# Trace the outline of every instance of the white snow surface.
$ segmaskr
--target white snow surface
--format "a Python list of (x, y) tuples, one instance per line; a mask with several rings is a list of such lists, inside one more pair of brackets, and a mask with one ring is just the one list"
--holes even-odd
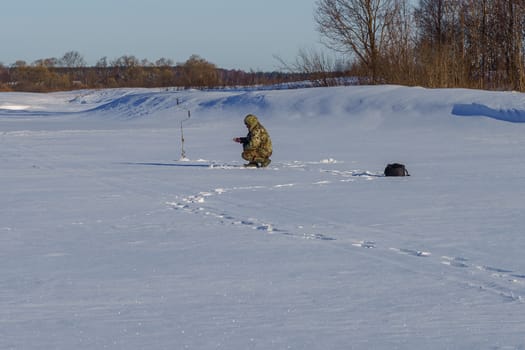
[[(45, 94), (0, 93), (0, 310), (0, 349), (525, 349), (525, 123), (525, 95), (521, 93), (391, 86), (288, 89), (236, 89), (217, 91), (142, 89), (91, 90)], [(255, 113), (273, 138), (274, 153), (270, 167), (263, 169), (243, 169), (240, 148), (231, 138), (247, 134), (242, 120), (247, 113)], [(382, 177), (384, 166), (395, 161), (405, 164), (411, 177)], [(181, 158), (181, 122), (184, 134), (185, 162)]]

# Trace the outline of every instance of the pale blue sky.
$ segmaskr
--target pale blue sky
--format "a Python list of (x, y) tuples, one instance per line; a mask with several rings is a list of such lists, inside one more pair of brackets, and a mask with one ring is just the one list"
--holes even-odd
[(154, 61), (162, 57), (179, 62), (185, 62), (192, 54), (196, 54), (222, 68), (232, 69), (272, 71), (280, 66), (274, 54), (289, 62), (293, 61), (300, 49), (326, 49), (321, 45), (314, 18), (316, 0), (113, 0), (25, 0), (9, 1), (1, 0), (0, 5), (0, 64), (9, 65), (20, 59), (30, 63), (40, 58), (61, 57), (68, 51), (78, 51), (91, 66), (106, 55), (109, 61), (125, 55), (133, 55), (139, 59)]

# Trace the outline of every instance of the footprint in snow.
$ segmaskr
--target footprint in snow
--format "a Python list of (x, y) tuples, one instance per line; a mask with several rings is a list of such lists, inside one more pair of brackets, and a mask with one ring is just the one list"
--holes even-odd
[(394, 251), (400, 254), (409, 255), (419, 257), (427, 257), (431, 255), (431, 253), (429, 252), (414, 250), (410, 249), (396, 248), (390, 248), (390, 250)]
[(352, 245), (356, 247), (367, 248), (376, 248), (376, 243), (373, 241), (359, 241), (352, 244)]
[(469, 266), (466, 262), (468, 261), (468, 259), (460, 257), (456, 257), (442, 256), (443, 262), (442, 260), (442, 264), (454, 267), (462, 268), (466, 268)]
[(491, 272), (500, 273), (509, 273), (513, 272), (513, 271), (505, 269), (493, 267), (487, 266), (478, 266), (476, 267), (480, 270)]
[(320, 240), (331, 241), (336, 240), (335, 238), (322, 234), (316, 234), (304, 233), (303, 236), (304, 239)]

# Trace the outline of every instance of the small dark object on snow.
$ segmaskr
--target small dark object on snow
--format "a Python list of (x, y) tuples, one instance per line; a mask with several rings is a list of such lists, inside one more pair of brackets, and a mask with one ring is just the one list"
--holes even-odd
[(410, 176), (404, 164), (397, 163), (393, 163), (387, 165), (384, 171), (385, 176)]

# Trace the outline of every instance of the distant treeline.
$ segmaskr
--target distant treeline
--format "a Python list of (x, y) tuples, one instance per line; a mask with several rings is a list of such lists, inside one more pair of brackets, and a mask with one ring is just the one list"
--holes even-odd
[(73, 51), (65, 54), (63, 58), (59, 59), (54, 58), (38, 60), (29, 65), (21, 60), (8, 67), (0, 64), (0, 91), (7, 91), (45, 92), (78, 89), (116, 88), (123, 87), (145, 87), (216, 88), (237, 86), (269, 85), (308, 80), (318, 80), (320, 85), (327, 85), (329, 78), (341, 77), (342, 73), (271, 72), (247, 72), (240, 70), (230, 70), (222, 69), (196, 55), (191, 56), (186, 62), (174, 65), (171, 60), (161, 59), (153, 63), (138, 59), (133, 56), (123, 56), (109, 63), (104, 57), (94, 66), (87, 66), (79, 53)]
[(519, 0), (318, 0), (315, 17), (319, 31), (328, 47), (339, 52), (351, 53), (355, 59), (354, 66), (360, 76), (368, 76), (373, 83), (392, 83), (439, 88), (451, 88), (455, 87), (525, 91), (525, 0)]
[(315, 15), (318, 30), (327, 48), (346, 58), (336, 60), (322, 52), (300, 50), (294, 63), (281, 61), (282, 69), (278, 72), (248, 72), (222, 69), (196, 55), (192, 56), (184, 63), (174, 64), (171, 60), (161, 59), (153, 63), (130, 56), (123, 56), (110, 62), (104, 57), (93, 67), (87, 67), (81, 55), (74, 51), (68, 52), (60, 60), (55, 58), (38, 60), (29, 65), (24, 62), (17, 62), (7, 67), (0, 65), (0, 91), (49, 91), (85, 88), (154, 87), (209, 88), (255, 85), (271, 85), (308, 80), (315, 86), (338, 85), (342, 83), (395, 84), (436, 88), (466, 88), (525, 91), (525, 0), (318, 0)]

